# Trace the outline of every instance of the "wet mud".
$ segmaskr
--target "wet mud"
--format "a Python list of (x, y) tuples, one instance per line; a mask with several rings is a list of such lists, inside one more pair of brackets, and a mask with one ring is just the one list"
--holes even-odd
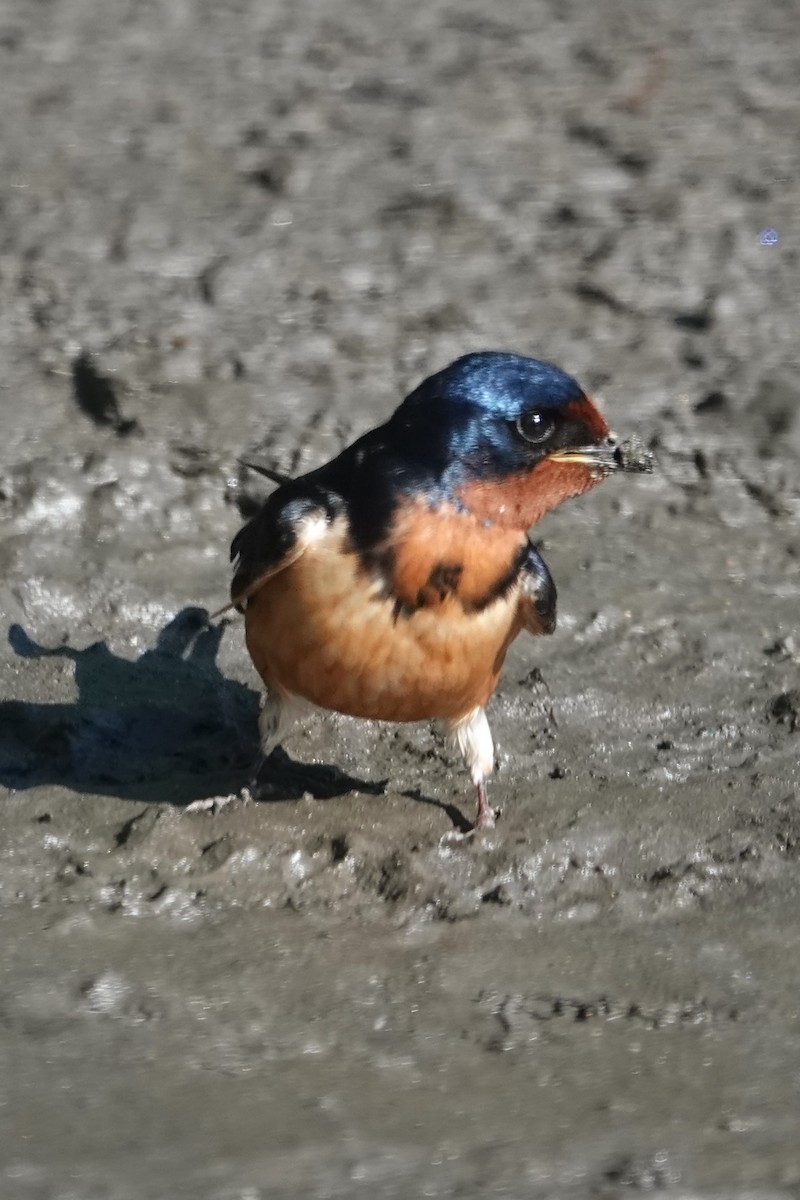
[[(94, 5), (13, 0), (0, 15), (0, 93), (7, 118), (0, 153), (0, 610), (4, 614), (0, 677), (0, 1195), (6, 1200), (214, 1200), (507, 1196), (575, 1200), (657, 1194), (679, 1200), (789, 1200), (800, 1195), (800, 778), (800, 520), (797, 316), (797, 5), (776, 1), (721, 4), (433, 3), (411, 8), (380, 2)], [(495, 831), (461, 837), (474, 802), (466, 776), (428, 727), (385, 726), (314, 714), (287, 739), (274, 799), (254, 803), (244, 790), (257, 749), (258, 690), (238, 618), (207, 618), (226, 598), (228, 540), (271, 485), (238, 461), (251, 455), (288, 474), (313, 467), (388, 412), (420, 378), (465, 350), (502, 347), (553, 359), (587, 384), (618, 431), (654, 451), (655, 474), (618, 478), (549, 517), (535, 532), (559, 588), (559, 628), (552, 638), (517, 640), (489, 714), (498, 749)]]

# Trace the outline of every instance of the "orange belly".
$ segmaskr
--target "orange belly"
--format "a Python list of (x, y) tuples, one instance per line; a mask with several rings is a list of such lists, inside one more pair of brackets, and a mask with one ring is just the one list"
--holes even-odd
[(380, 581), (367, 578), (354, 554), (344, 549), (342, 536), (333, 529), (293, 563), (267, 581), (248, 601), (245, 614), (247, 647), (257, 670), (269, 687), (302, 697), (322, 707), (359, 717), (396, 721), (459, 717), (487, 701), (496, 685), (508, 645), (520, 630), (517, 587), (478, 613), (465, 613), (458, 599), (450, 596), (441, 604), (398, 616)]

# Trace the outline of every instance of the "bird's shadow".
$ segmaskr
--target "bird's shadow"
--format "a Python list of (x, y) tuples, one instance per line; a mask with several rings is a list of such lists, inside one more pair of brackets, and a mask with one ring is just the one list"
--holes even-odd
[[(10, 626), (7, 639), (16, 655), (23, 660), (54, 658), (73, 662), (78, 695), (74, 704), (38, 703), (11, 699), (0, 702), (0, 784), (18, 790), (54, 783), (83, 793), (113, 795), (126, 799), (184, 805), (195, 800), (238, 792), (250, 775), (259, 753), (257, 721), (260, 700), (254, 690), (223, 675), (215, 661), (227, 622), (211, 625), (205, 608), (186, 607), (159, 632), (155, 645), (133, 662), (113, 654), (103, 641), (79, 651), (66, 644), (52, 649), (36, 644), (20, 625)], [(322, 799), (358, 790), (379, 795), (386, 785), (354, 778), (328, 765), (297, 763), (285, 755), (271, 764), (270, 793), (273, 798), (296, 799), (308, 792)]]

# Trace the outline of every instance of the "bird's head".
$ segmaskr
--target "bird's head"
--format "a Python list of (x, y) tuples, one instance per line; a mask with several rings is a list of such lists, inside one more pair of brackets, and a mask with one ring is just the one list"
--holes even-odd
[(614, 470), (650, 470), (650, 457), (638, 448), (626, 451), (575, 379), (551, 364), (510, 353), (483, 352), (466, 355), (423, 382), (399, 407), (388, 426), (428, 463), (445, 489), (476, 515), (503, 525), (526, 529), (562, 501), (590, 489)]

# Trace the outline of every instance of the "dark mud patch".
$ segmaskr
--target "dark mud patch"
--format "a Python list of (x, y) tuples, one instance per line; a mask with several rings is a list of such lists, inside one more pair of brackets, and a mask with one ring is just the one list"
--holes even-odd
[(118, 437), (125, 437), (139, 430), (137, 421), (123, 416), (113, 383), (110, 379), (99, 373), (90, 355), (84, 351), (72, 363), (72, 376), (74, 396), (78, 409), (99, 427), (109, 427)]

